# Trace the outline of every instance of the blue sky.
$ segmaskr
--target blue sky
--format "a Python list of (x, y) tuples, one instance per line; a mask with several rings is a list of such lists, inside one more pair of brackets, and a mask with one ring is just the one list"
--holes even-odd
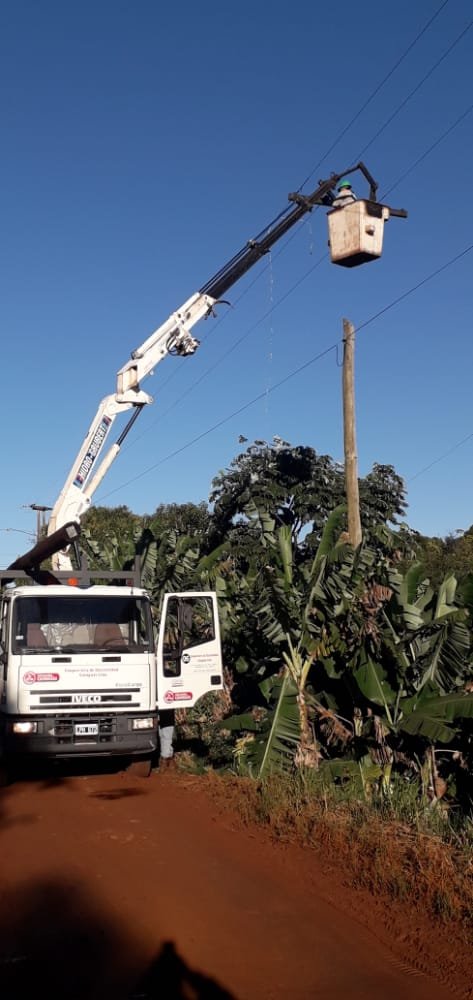
[[(275, 436), (342, 458), (341, 375), (334, 351), (273, 391), (285, 376), (340, 339), (343, 315), (360, 325), (472, 244), (472, 78), (473, 28), (456, 41), (472, 20), (471, 0), (447, 0), (437, 17), (327, 157), (326, 152), (442, 4), (442, 0), (401, 0), (388, 6), (369, 0), (335, 4), (249, 0), (232, 5), (205, 0), (164, 5), (152, 0), (4, 1), (0, 9), (2, 285), (0, 312), (2, 346), (3, 486), (0, 496), (0, 564), (5, 565), (27, 546), (36, 518), (23, 504), (54, 503), (101, 398), (115, 389), (115, 373), (139, 344), (287, 204), (287, 195), (311, 175), (305, 190), (362, 157), (385, 192), (464, 114), (463, 120), (389, 193), (389, 204), (408, 209), (410, 218), (387, 223), (383, 260), (352, 271), (328, 263), (325, 213), (316, 212), (228, 294), (233, 306), (193, 330), (203, 343), (194, 358), (165, 360), (143, 386), (153, 397), (96, 497), (96, 503), (125, 504), (138, 513), (151, 512), (161, 502), (207, 500), (213, 476), (239, 453), (238, 436), (270, 440)], [(473, 438), (436, 462), (472, 431), (472, 251), (358, 333), (356, 358), (358, 451), (361, 476), (376, 462), (393, 464), (408, 483), (409, 523), (422, 532), (443, 535), (473, 523)], [(259, 395), (263, 398), (231, 419), (225, 418)]]

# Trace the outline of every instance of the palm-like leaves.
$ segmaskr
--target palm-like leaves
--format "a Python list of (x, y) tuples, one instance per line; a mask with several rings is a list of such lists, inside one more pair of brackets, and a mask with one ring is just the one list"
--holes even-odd
[[(244, 753), (240, 755), (240, 767), (254, 777), (263, 778), (273, 772), (286, 770), (292, 766), (300, 743), (300, 721), (297, 697), (297, 688), (288, 672), (281, 677), (274, 677), (262, 683), (260, 687), (268, 702), (268, 711), (252, 739), (246, 742)], [(243, 729), (250, 730), (256, 728), (251, 716), (243, 719)], [(220, 724), (224, 728), (229, 725), (227, 720)]]
[[(312, 537), (320, 539), (315, 558), (309, 544), (298, 539), (298, 529), (309, 517), (292, 516), (295, 503), (301, 513), (303, 497), (300, 490), (285, 498), (277, 477), (280, 458), (272, 455), (268, 481), (256, 479), (252, 459), (249, 463), (245, 483), (233, 498), (228, 493), (217, 498), (217, 518), (237, 513), (217, 549), (193, 530), (187, 535), (168, 528), (156, 534), (134, 524), (134, 533), (107, 537), (101, 551), (84, 532), (93, 560), (107, 568), (122, 568), (139, 555), (143, 579), (157, 606), (164, 590), (217, 589), (227, 662), (253, 682), (266, 678), (261, 690), (268, 703), (261, 717), (247, 714), (227, 721), (248, 733), (237, 757), (257, 776), (292, 765), (302, 759), (301, 747), (314, 739), (308, 729), (307, 704), (328, 764), (337, 749), (352, 754), (354, 771), (358, 767), (357, 740), (361, 740), (364, 765), (376, 759), (376, 729), (395, 751), (409, 740), (420, 758), (427, 744), (457, 741), (460, 724), (470, 728), (473, 716), (472, 695), (463, 692), (470, 675), (470, 615), (473, 611), (473, 575), (458, 587), (452, 575), (434, 590), (417, 563), (402, 574), (393, 569), (388, 531), (370, 530), (371, 545), (364, 542), (355, 553), (345, 541), (345, 507), (337, 507)], [(329, 715), (335, 722), (343, 717), (346, 735), (336, 746), (322, 720)]]
[[(284, 527), (272, 533), (265, 523), (265, 547), (268, 559), (264, 573), (263, 600), (257, 609), (258, 619), (267, 640), (274, 644), (287, 668), (283, 678), (293, 684), (299, 710), (299, 747), (304, 736), (305, 682), (310, 679), (314, 707), (350, 716), (355, 705), (378, 721), (367, 744), (375, 762), (384, 753), (389, 772), (392, 764), (392, 748), (384, 749), (385, 738), (394, 746), (406, 735), (425, 741), (450, 742), (456, 735), (455, 719), (472, 717), (471, 698), (459, 692), (469, 673), (470, 634), (466, 623), (466, 610), (456, 604), (456, 580), (447, 578), (436, 593), (424, 579), (421, 566), (413, 566), (404, 577), (393, 570), (388, 558), (365, 543), (355, 552), (345, 543), (343, 533), (345, 510), (340, 506), (329, 518), (313, 562), (301, 564), (295, 557), (290, 532)], [(286, 742), (279, 763), (296, 759), (298, 747), (295, 738)], [(273, 728), (264, 731), (268, 741), (278, 730), (277, 705)], [(250, 753), (261, 752), (262, 735), (250, 745)], [(279, 690), (280, 699), (286, 698), (287, 690), (284, 684)], [(297, 661), (305, 670), (292, 670)]]
[(400, 705), (405, 714), (401, 717), (399, 728), (411, 736), (420, 736), (429, 742), (446, 744), (451, 743), (456, 734), (458, 720), (473, 719), (473, 694), (455, 692), (442, 696), (432, 694)]

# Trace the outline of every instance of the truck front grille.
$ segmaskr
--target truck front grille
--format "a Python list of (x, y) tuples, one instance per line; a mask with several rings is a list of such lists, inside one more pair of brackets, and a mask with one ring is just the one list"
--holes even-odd
[(90, 743), (92, 738), (75, 734), (74, 726), (79, 723), (90, 723), (98, 726), (98, 734), (93, 738), (96, 743), (105, 743), (113, 741), (116, 737), (117, 729), (117, 717), (82, 715), (73, 718), (67, 717), (63, 717), (55, 720), (54, 729), (51, 734), (55, 736), (59, 744), (73, 744)]

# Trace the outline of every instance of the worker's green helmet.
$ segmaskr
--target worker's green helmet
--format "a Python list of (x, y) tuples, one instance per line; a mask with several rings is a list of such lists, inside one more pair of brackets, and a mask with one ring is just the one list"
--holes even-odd
[(347, 180), (342, 180), (339, 186), (339, 190), (343, 189), (344, 188), (351, 188), (351, 183)]

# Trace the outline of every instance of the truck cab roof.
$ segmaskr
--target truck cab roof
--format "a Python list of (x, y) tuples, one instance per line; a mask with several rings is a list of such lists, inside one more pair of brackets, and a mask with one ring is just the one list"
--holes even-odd
[(145, 589), (137, 587), (111, 586), (103, 585), (95, 585), (84, 587), (80, 586), (62, 585), (61, 584), (44, 586), (32, 584), (13, 587), (8, 587), (8, 592), (15, 597), (38, 595), (49, 597), (57, 596), (74, 598), (75, 597), (119, 597), (130, 596), (147, 598), (148, 594)]

